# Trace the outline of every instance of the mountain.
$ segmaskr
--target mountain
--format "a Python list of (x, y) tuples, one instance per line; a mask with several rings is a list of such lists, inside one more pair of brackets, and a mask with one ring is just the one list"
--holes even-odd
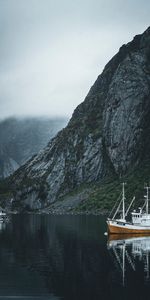
[[(105, 67), (102, 73), (91, 88), (83, 103), (76, 108), (66, 128), (60, 131), (49, 143), (46, 148), (33, 158), (17, 171), (11, 179), (11, 183), (13, 187), (13, 194), (15, 206), (30, 209), (41, 209), (45, 207), (49, 210), (62, 208), (66, 211), (81, 205), (86, 205), (90, 199), (98, 199), (99, 203), (99, 207), (103, 206), (102, 200), (108, 202), (107, 191), (109, 190), (109, 198), (114, 197), (114, 187), (111, 182), (119, 182), (119, 178), (123, 178), (129, 174), (142, 174), (145, 163), (150, 160), (150, 48), (150, 26), (143, 34), (135, 36), (133, 40), (120, 48), (118, 53), (113, 57)], [(97, 188), (99, 192), (98, 198), (93, 198), (97, 196)]]
[(5, 178), (11, 174), (22, 165), (29, 159), (34, 155), (38, 153), (59, 130), (65, 126), (67, 121), (64, 119), (59, 119), (41, 118), (36, 118), (8, 118), (0, 122), (0, 178)]

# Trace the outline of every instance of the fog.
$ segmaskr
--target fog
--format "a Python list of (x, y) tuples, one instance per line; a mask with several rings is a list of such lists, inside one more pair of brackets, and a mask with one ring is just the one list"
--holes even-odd
[(8, 117), (12, 115), (19, 116), (25, 115), (30, 116), (36, 116), (40, 115), (51, 116), (70, 116), (77, 105), (83, 101), (91, 86), (102, 71), (105, 65), (108, 61), (118, 50), (121, 45), (131, 40), (134, 35), (141, 33), (149, 26), (149, 20), (150, 2), (147, 0), (140, 1), (136, 0), (108, 0), (75, 0), (77, 1), (63, 0), (0, 0), (0, 35), (1, 39), (0, 46), (0, 118)]

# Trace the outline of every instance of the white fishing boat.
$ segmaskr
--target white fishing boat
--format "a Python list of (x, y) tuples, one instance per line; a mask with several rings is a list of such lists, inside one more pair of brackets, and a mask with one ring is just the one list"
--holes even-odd
[[(123, 183), (122, 197), (120, 202), (112, 218), (107, 218), (108, 233), (117, 234), (131, 234), (129, 233), (138, 234), (142, 234), (142, 233), (146, 234), (150, 234), (150, 224), (149, 203), (149, 189), (150, 189), (147, 185), (146, 189), (145, 187), (146, 191), (145, 199), (143, 207), (138, 209), (138, 211), (134, 210), (131, 214), (131, 221), (127, 221), (127, 217), (130, 209), (135, 199), (135, 197), (134, 196), (129, 206), (126, 211), (125, 202), (125, 184)], [(116, 216), (120, 215), (119, 216), (119, 217)]]
[(1, 223), (5, 220), (6, 216), (6, 214), (1, 208), (0, 213), (0, 223)]

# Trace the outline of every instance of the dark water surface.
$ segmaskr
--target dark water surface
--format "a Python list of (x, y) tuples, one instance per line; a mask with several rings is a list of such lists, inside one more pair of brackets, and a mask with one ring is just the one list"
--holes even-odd
[(105, 218), (98, 216), (66, 216), (16, 215), (11, 218), (9, 222), (0, 227), (0, 299), (23, 299), (56, 300), (60, 299), (71, 300), (119, 299), (150, 299), (149, 259), (150, 249), (150, 237), (127, 237), (113, 236), (109, 239), (103, 234), (106, 231)]

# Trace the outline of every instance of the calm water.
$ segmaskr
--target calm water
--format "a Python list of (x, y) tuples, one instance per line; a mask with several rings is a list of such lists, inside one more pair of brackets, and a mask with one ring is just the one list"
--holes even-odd
[(117, 299), (149, 299), (150, 295), (149, 259), (150, 249), (150, 237), (129, 237), (125, 240), (121, 237), (112, 237), (108, 242), (108, 237), (103, 235), (106, 230), (105, 218), (97, 216), (55, 216), (25, 215), (23, 216), (13, 216), (9, 223), (3, 225), (0, 229), (0, 299), (23, 299), (56, 300), (60, 299), (73, 300)]

